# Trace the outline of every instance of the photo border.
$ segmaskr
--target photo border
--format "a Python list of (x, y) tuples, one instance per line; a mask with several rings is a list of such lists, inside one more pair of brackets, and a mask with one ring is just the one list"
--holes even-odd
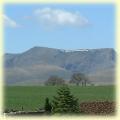
[[(105, 119), (109, 120), (118, 119), (120, 118), (120, 110), (119, 112), (120, 107), (117, 106), (120, 106), (120, 87), (119, 88), (120, 83), (119, 79), (120, 77), (119, 73), (120, 67), (120, 58), (119, 54), (120, 50), (119, 44), (120, 36), (120, 12), (119, 14), (120, 8), (120, 1), (118, 0), (1, 0), (0, 3), (0, 99), (0, 114), (1, 112), (0, 118), (5, 119), (22, 119), (32, 119), (30, 120), (39, 119), (46, 120), (46, 119), (50, 120), (65, 119), (63, 120), (81, 119), (85, 120), (89, 119), (90, 120), (94, 120), (98, 119), (100, 120)], [(116, 72), (116, 102), (117, 100), (116, 109), (117, 109), (116, 114), (115, 116), (81, 116), (48, 116), (50, 117), (44, 116), (35, 117), (31, 116), (30, 117), (28, 116), (23, 117), (21, 116), (7, 116), (3, 115), (3, 101), (4, 101), (3, 97), (4, 93), (3, 95), (4, 87), (3, 89), (4, 84), (3, 80), (4, 80), (3, 64), (4, 58), (3, 60), (4, 48), (4, 38), (3, 33), (4, 35), (3, 22), (3, 18), (2, 16), (4, 8), (3, 9), (4, 4), (35, 4), (37, 3), (44, 3), (46, 4), (59, 3), (57, 4), (61, 3), (72, 4), (76, 3), (83, 4), (107, 4), (111, 3), (115, 5), (116, 13), (115, 12), (116, 16), (115, 22), (116, 21), (115, 25), (116, 37), (115, 44), (117, 55)]]

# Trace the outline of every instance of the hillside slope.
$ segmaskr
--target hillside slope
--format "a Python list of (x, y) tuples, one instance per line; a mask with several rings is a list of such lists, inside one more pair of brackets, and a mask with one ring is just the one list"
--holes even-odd
[(86, 74), (90, 76), (90, 80), (95, 82), (93, 83), (97, 84), (96, 83), (102, 84), (107, 83), (105, 84), (110, 84), (114, 83), (114, 79), (115, 59), (115, 51), (111, 48), (91, 49), (68, 50), (55, 49), (51, 48), (41, 47), (34, 47), (27, 51), (19, 54), (11, 54), (9, 53), (5, 54), (5, 79), (7, 84), (12, 85), (20, 85), (31, 84), (29, 85), (39, 84), (43, 83), (46, 80), (52, 75), (57, 75), (64, 78), (65, 80), (69, 80), (72, 74), (76, 72), (81, 72)]

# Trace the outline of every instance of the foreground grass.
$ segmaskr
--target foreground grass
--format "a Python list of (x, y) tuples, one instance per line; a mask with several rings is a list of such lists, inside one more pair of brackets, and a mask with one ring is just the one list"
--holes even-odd
[[(27, 111), (31, 111), (38, 110), (38, 109), (43, 107), (44, 105), (45, 99), (46, 97), (50, 98), (51, 101), (54, 95), (55, 97), (58, 88), (60, 87), (56, 86), (6, 86), (5, 89), (5, 94), (4, 103), (5, 109), (14, 109), (21, 110), (22, 108)], [(106, 100), (111, 101), (115, 101), (115, 87), (113, 86), (89, 86), (85, 87), (75, 86), (70, 86), (71, 92), (75, 97), (79, 98), (79, 102), (91, 101), (100, 100), (98, 101)]]

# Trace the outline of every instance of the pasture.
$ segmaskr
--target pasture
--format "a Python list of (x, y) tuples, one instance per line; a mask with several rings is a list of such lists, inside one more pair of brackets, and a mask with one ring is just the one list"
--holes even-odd
[[(22, 108), (22, 106), (25, 111), (34, 111), (44, 107), (45, 99), (47, 96), (51, 101), (54, 95), (55, 96), (59, 87), (60, 86), (6, 86), (4, 91), (4, 109), (10, 109), (21, 110)], [(70, 86), (70, 89), (72, 94), (79, 99), (79, 102), (94, 101), (103, 101), (101, 100), (115, 101), (115, 86), (88, 86), (84, 87), (78, 86)]]

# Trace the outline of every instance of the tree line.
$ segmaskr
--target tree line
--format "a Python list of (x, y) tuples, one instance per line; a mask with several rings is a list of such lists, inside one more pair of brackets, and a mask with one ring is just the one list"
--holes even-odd
[[(81, 73), (74, 73), (71, 77), (71, 78), (68, 82), (68, 84), (74, 84), (77, 86), (82, 85), (82, 86), (86, 86), (87, 84), (92, 85), (94, 84), (88, 79), (88, 78), (85, 74)], [(45, 80), (45, 85), (49, 85), (53, 86), (58, 85), (63, 85), (67, 84), (66, 82), (63, 78), (56, 76), (50, 76), (46, 82)]]

